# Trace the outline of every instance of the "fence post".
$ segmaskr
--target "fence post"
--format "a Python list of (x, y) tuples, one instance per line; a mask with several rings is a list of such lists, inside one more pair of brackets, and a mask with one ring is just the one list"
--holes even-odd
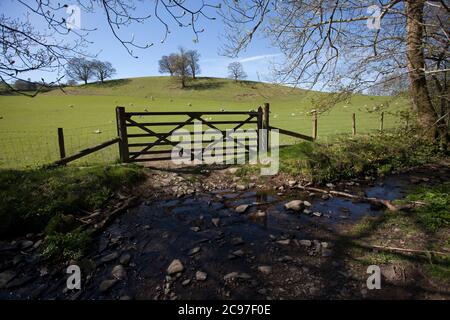
[(116, 114), (117, 126), (119, 141), (119, 148), (120, 160), (123, 164), (129, 161), (129, 160), (127, 133), (125, 114), (125, 108), (123, 107), (118, 106), (117, 108), (116, 106)]
[(60, 158), (62, 159), (66, 157), (65, 147), (64, 138), (63, 128), (59, 128), (57, 129), (58, 137), (58, 142), (59, 146)]
[(270, 118), (270, 105), (269, 103), (265, 103), (264, 105), (264, 109), (263, 128), (265, 129), (264, 132), (264, 142), (265, 146), (264, 147), (265, 149), (263, 150), (269, 150), (269, 138), (270, 122), (269, 124)]
[(263, 110), (261, 106), (258, 107), (257, 126), (257, 149), (258, 153), (259, 153), (260, 148), (264, 148), (260, 141), (261, 135), (260, 129), (262, 129), (263, 123)]
[(352, 134), (355, 135), (356, 135), (356, 117), (354, 112), (352, 115)]
[(313, 124), (312, 131), (312, 136), (313, 140), (316, 140), (317, 138), (317, 111), (315, 110), (313, 110), (313, 115), (312, 120)]
[(380, 121), (380, 133), (383, 133), (384, 125), (384, 112), (381, 112)]

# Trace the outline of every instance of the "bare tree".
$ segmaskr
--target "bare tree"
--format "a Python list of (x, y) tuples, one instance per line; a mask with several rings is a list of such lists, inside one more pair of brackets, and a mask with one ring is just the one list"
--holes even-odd
[(67, 75), (70, 79), (82, 81), (87, 84), (89, 79), (94, 75), (94, 63), (84, 58), (73, 58), (69, 60), (66, 70)]
[(162, 58), (158, 61), (159, 65), (159, 72), (163, 74), (165, 73), (169, 73), (171, 77), (174, 73), (174, 59), (171, 59), (169, 56), (165, 55), (161, 57)]
[[(226, 25), (228, 40), (223, 50), (227, 55), (234, 56), (245, 50), (257, 32), (263, 32), (284, 55), (286, 60), (276, 66), (276, 79), (281, 82), (311, 87), (325, 87), (336, 92), (347, 92), (364, 91), (384, 77), (393, 73), (407, 73), (409, 78), (410, 95), (418, 115), (418, 123), (424, 135), (434, 142), (439, 135), (443, 147), (448, 148), (449, 105), (448, 96), (449, 27), (449, 10), (448, 1), (402, 0), (379, 0), (376, 7), (369, 1), (348, 1), (308, 0), (291, 1), (269, 0), (254, 0), (242, 1), (226, 0), (221, 12)], [(434, 99), (430, 90), (433, 85), (440, 98)]]
[(238, 80), (242, 80), (246, 78), (247, 76), (245, 72), (241, 63), (239, 62), (233, 62), (228, 65), (228, 67), (229, 77), (235, 80), (236, 83)]
[(192, 75), (190, 65), (190, 59), (186, 51), (183, 47), (179, 47), (179, 51), (174, 58), (175, 59), (174, 68), (174, 75), (178, 78), (182, 88), (186, 88), (187, 79)]
[(188, 50), (186, 53), (186, 54), (189, 59), (189, 66), (191, 70), (192, 78), (195, 79), (196, 79), (196, 75), (200, 73), (200, 67), (199, 63), (200, 55), (197, 50)]
[(110, 78), (114, 75), (116, 74), (116, 70), (112, 65), (110, 62), (106, 62), (95, 60), (91, 62), (93, 70), (94, 73), (98, 80), (100, 80), (103, 84), (105, 79)]
[[(44, 84), (50, 85), (59, 84), (65, 73), (65, 67), (70, 59), (77, 57), (94, 58), (85, 51), (90, 43), (89, 36), (94, 30), (83, 28), (78, 29), (67, 23), (69, 14), (73, 15), (74, 7), (51, 0), (19, 0), (18, 2), (27, 14), (22, 18), (11, 18), (4, 14), (0, 14), (0, 44), (2, 48), (0, 55), (0, 81), (11, 90), (15, 90), (11, 83), (18, 79), (24, 79), (27, 73), (35, 70), (54, 72), (56, 76), (54, 81), (47, 82), (43, 78), (36, 93), (23, 93), (32, 96), (36, 95)], [(100, 10), (106, 17), (106, 25), (117, 40), (131, 56), (138, 57), (132, 50), (149, 48), (155, 44), (149, 41), (143, 41), (128, 36), (127, 27), (134, 23), (144, 24), (148, 21), (158, 21), (163, 28), (161, 42), (162, 44), (170, 34), (172, 26), (190, 29), (193, 34), (193, 41), (197, 42), (200, 34), (205, 30), (199, 25), (205, 20), (215, 20), (210, 14), (218, 8), (218, 4), (203, 0), (193, 2), (157, 0), (146, 3), (147, 12), (142, 13), (142, 6), (137, 10), (137, 0), (76, 0), (72, 2), (80, 8), (82, 14)]]

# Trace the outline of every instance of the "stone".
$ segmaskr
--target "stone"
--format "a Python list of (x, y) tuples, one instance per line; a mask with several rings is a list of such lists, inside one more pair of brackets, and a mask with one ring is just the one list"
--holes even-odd
[(211, 220), (213, 224), (215, 227), (219, 227), (220, 221), (220, 219), (218, 218), (212, 218)]
[(170, 264), (168, 268), (167, 269), (167, 273), (170, 275), (178, 273), (183, 271), (184, 270), (184, 266), (183, 265), (179, 259), (174, 259)]
[(187, 279), (183, 281), (182, 284), (184, 286), (188, 286), (186, 285), (190, 284), (191, 280), (189, 279)]
[(305, 200), (306, 201), (303, 201), (304, 206), (309, 207), (313, 206), (312, 205), (311, 203)]
[(229, 168), (228, 171), (229, 173), (234, 174), (237, 172), (238, 168)]
[(331, 197), (327, 194), (323, 194), (321, 197), (322, 200), (327, 200)]
[(207, 275), (206, 273), (201, 271), (197, 271), (195, 275), (196, 280), (199, 281), (205, 281), (207, 279)]
[(32, 245), (33, 247), (34, 242), (30, 240), (25, 240), (21, 242), (21, 249), (27, 249), (31, 247)]
[(301, 200), (293, 200), (285, 204), (284, 205), (285, 209), (289, 210), (298, 211), (302, 210), (304, 207), (304, 202)]
[(200, 252), (201, 248), (202, 247), (195, 247), (191, 249), (188, 254), (189, 254), (189, 256), (195, 255), (196, 254)]
[(33, 246), (33, 249), (36, 249), (40, 247), (43, 242), (43, 240), (41, 239), (37, 241), (36, 241)]
[(200, 230), (200, 228), (198, 227), (191, 227), (190, 229), (195, 232), (199, 232)]
[(289, 180), (288, 183), (289, 186), (292, 187), (296, 185), (297, 183), (297, 181), (295, 180)]
[(225, 280), (223, 281), (226, 281), (234, 279), (238, 277), (238, 272), (232, 272), (227, 274), (226, 274), (223, 279)]
[(312, 243), (310, 240), (302, 239), (304, 240), (300, 240), (299, 243), (302, 246), (309, 247), (313, 244)]
[(240, 245), (245, 243), (243, 239), (240, 237), (236, 237), (232, 239), (231, 242), (232, 245)]
[(117, 265), (112, 269), (111, 273), (112, 277), (118, 280), (122, 280), (126, 279), (127, 275), (127, 273), (125, 269), (122, 265)]
[(117, 280), (115, 279), (111, 280), (106, 280), (102, 281), (99, 287), (99, 291), (102, 292), (106, 292), (112, 288), (117, 282)]
[(120, 297), (119, 300), (132, 300), (132, 298), (131, 297), (127, 295), (124, 295)]
[(118, 252), (114, 252), (103, 257), (99, 260), (104, 263), (109, 262), (117, 258), (118, 258), (119, 255)]
[(323, 216), (322, 215), (322, 213), (318, 212), (313, 212), (313, 215), (319, 217)]
[(235, 211), (238, 213), (244, 213), (249, 207), (249, 205), (247, 204), (242, 204), (235, 208)]
[(124, 265), (124, 266), (128, 265), (131, 259), (131, 255), (127, 253), (123, 253), (125, 254), (122, 254), (119, 260), (120, 264)]
[(303, 213), (308, 215), (311, 214), (312, 211), (308, 209), (304, 209), (303, 212)]
[(258, 271), (259, 271), (264, 274), (270, 274), (272, 271), (272, 267), (270, 266), (266, 266), (266, 265), (264, 266), (260, 266), (258, 267)]
[(289, 245), (290, 243), (290, 239), (282, 239), (284, 240), (279, 240), (275, 242), (282, 245)]
[(17, 274), (13, 271), (12, 270), (8, 270), (1, 273), (0, 274), (0, 289), (5, 288), (8, 283), (13, 279), (15, 278)]
[(330, 183), (328, 183), (327, 182), (326, 187), (330, 188), (334, 188), (335, 187), (334, 184)]
[(251, 219), (255, 219), (262, 218), (266, 217), (266, 212), (259, 210), (256, 212), (251, 213), (247, 216)]
[(237, 184), (239, 185), (236, 185), (236, 190), (241, 191), (243, 191), (247, 189), (247, 186), (241, 184)]
[(244, 255), (244, 251), (240, 249), (238, 250), (232, 252), (232, 253), (234, 256), (241, 257)]

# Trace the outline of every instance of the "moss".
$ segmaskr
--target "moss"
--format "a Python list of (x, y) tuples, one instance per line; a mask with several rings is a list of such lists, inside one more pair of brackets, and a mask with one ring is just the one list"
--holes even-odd
[(41, 232), (46, 228), (50, 221), (52, 222), (48, 230), (57, 230), (61, 225), (61, 219), (70, 215), (75, 215), (83, 210), (90, 211), (100, 208), (105, 205), (114, 193), (123, 187), (132, 185), (143, 179), (145, 175), (143, 167), (133, 166), (96, 166), (98, 167), (82, 168), (71, 167), (51, 169), (23, 170), (0, 170), (0, 224), (0, 238), (32, 232), (36, 233)]
[(91, 241), (91, 232), (87, 230), (83, 231), (79, 228), (67, 233), (63, 233), (55, 232), (45, 237), (45, 247), (42, 253), (45, 257), (52, 259), (79, 259), (83, 254), (88, 247)]

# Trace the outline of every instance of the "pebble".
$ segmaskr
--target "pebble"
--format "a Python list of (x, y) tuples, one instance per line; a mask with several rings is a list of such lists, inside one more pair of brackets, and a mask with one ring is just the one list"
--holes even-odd
[(232, 245), (240, 245), (245, 243), (243, 239), (240, 237), (236, 237), (232, 239), (231, 242)]
[(189, 279), (187, 279), (183, 281), (182, 284), (184, 286), (188, 286), (186, 285), (190, 284), (191, 280)]
[(200, 230), (200, 228), (198, 227), (191, 227), (190, 229), (195, 232), (199, 232)]
[(122, 265), (117, 265), (112, 269), (111, 273), (112, 277), (118, 280), (122, 280), (126, 279), (127, 275), (127, 273), (125, 269)]
[(322, 215), (322, 213), (318, 212), (313, 212), (313, 215), (319, 217), (323, 216)]
[(285, 204), (284, 205), (285, 209), (290, 210), (296, 211), (300, 211), (304, 206), (304, 202), (301, 200), (293, 200)]
[(114, 252), (103, 257), (99, 260), (104, 263), (109, 262), (115, 259), (119, 256), (118, 252)]
[(300, 245), (308, 247), (310, 247), (312, 243), (310, 240), (302, 239), (304, 240), (301, 240), (299, 241)]
[(170, 275), (178, 273), (183, 271), (184, 270), (184, 266), (183, 265), (179, 259), (174, 259), (170, 264), (168, 268), (167, 269), (167, 273)]
[(106, 280), (102, 281), (99, 287), (100, 292), (105, 292), (112, 288), (117, 282), (117, 280), (115, 279), (111, 280)]
[(207, 279), (207, 275), (206, 273), (201, 271), (197, 271), (195, 275), (196, 280), (199, 281), (205, 281)]
[(282, 245), (289, 245), (290, 243), (290, 239), (285, 239), (283, 240), (279, 240), (275, 242)]
[(189, 252), (188, 254), (191, 256), (196, 254), (200, 252), (201, 248), (202, 247), (194, 247), (196, 248), (192, 248)]
[(259, 271), (264, 274), (270, 274), (272, 271), (272, 267), (270, 266), (260, 266), (258, 267), (258, 271)]
[(218, 218), (212, 218), (211, 220), (213, 224), (215, 227), (219, 227), (220, 221), (220, 219)]
[(120, 264), (125, 265), (125, 266), (128, 265), (131, 259), (131, 255), (127, 253), (123, 253), (125, 254), (122, 254), (119, 260)]
[(242, 204), (235, 208), (235, 211), (238, 213), (243, 213), (248, 209), (249, 205), (247, 204)]

